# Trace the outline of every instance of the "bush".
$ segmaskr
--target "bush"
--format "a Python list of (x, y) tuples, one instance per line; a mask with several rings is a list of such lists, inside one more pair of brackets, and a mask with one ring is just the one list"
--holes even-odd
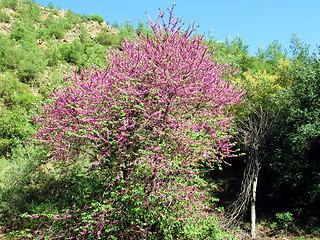
[(28, 116), (24, 109), (15, 109), (14, 111), (10, 111), (1, 107), (0, 114), (0, 156), (10, 154), (13, 149), (20, 145), (34, 134), (35, 130), (34, 126), (28, 121)]
[(108, 46), (120, 46), (120, 39), (118, 35), (114, 33), (110, 33), (105, 31), (100, 31), (96, 37), (95, 36), (95, 41), (96, 41), (100, 44)]
[(75, 39), (72, 43), (68, 44), (70, 43), (63, 44), (59, 49), (60, 54), (62, 59), (63, 60), (69, 63), (74, 64), (78, 64), (82, 57), (84, 53), (84, 51), (83, 46), (79, 40)]
[(44, 54), (36, 45), (27, 43), (21, 45), (21, 51), (23, 55), (23, 56), (19, 63), (17, 70), (17, 75), (20, 80), (21, 81), (25, 83), (30, 83), (35, 80), (39, 75), (39, 74), (43, 72), (47, 65), (47, 62)]
[(45, 28), (44, 29), (46, 30), (47, 34), (46, 38), (49, 39), (55, 38), (56, 39), (62, 39), (65, 35), (65, 27), (61, 20), (57, 19), (54, 18), (53, 15), (49, 15), (49, 17), (45, 20), (44, 24)]
[(120, 42), (122, 42), (126, 39), (131, 39), (135, 37), (136, 36), (135, 31), (133, 27), (133, 26), (130, 21), (126, 21), (121, 27), (118, 34), (120, 39)]
[(10, 23), (10, 21), (11, 19), (9, 15), (8, 15), (4, 12), (0, 10), (0, 22)]
[[(20, 82), (17, 78), (14, 77), (10, 74), (8, 73), (4, 76), (0, 76), (0, 98), (2, 99), (2, 103), (9, 109), (13, 109), (21, 107), (28, 109), (32, 108), (34, 103), (36, 102), (37, 98), (31, 91), (28, 85)], [(40, 97), (39, 95), (38, 98)]]
[[(15, 230), (20, 228), (22, 224), (22, 220), (20, 214), (31, 209), (33, 203), (42, 197), (48, 199), (48, 195), (44, 192), (50, 187), (50, 178), (46, 176), (44, 172), (37, 168), (38, 159), (43, 159), (44, 155), (44, 151), (38, 147), (21, 144), (13, 148), (11, 153), (4, 156), (0, 156), (0, 225), (12, 230)], [(38, 174), (34, 174), (37, 170)]]
[(91, 46), (86, 49), (86, 54), (82, 61), (80, 65), (83, 67), (91, 68), (93, 66), (97, 67), (98, 69), (102, 69), (105, 67), (105, 63), (107, 52), (107, 51), (106, 47), (99, 44), (94, 44), (96, 45)]
[(88, 20), (96, 21), (100, 23), (104, 22), (104, 20), (101, 16), (97, 15), (90, 15), (89, 17), (88, 15)]
[[(181, 31), (181, 22), (172, 16), (171, 10), (170, 22), (165, 27), (157, 23), (150, 23), (155, 36), (143, 35), (123, 43), (121, 51), (114, 49), (107, 58), (107, 67), (101, 71), (95, 69), (72, 73), (66, 79), (68, 86), (53, 90), (49, 100), (42, 108), (42, 112), (34, 119), (41, 125), (35, 137), (36, 143), (49, 150), (50, 160), (55, 168), (69, 169), (76, 165), (83, 167), (75, 181), (61, 186), (68, 191), (67, 186), (71, 188), (69, 203), (59, 205), (59, 212), (31, 212), (26, 215), (32, 225), (32, 238), (41, 237), (89, 239), (107, 238), (132, 239), (177, 239), (188, 238), (192, 230), (198, 229), (213, 237), (215, 229), (208, 220), (205, 227), (200, 227), (202, 219), (208, 216), (207, 203), (210, 199), (204, 190), (207, 183), (200, 177), (199, 165), (209, 168), (225, 157), (233, 156), (229, 115), (226, 109), (231, 105), (238, 104), (243, 94), (227, 80), (234, 72), (227, 66), (212, 62), (206, 46), (201, 36), (190, 37), (194, 30)], [(65, 49), (67, 53), (71, 52), (72, 45)], [(72, 51), (80, 53), (78, 48)], [(63, 54), (68, 59), (70, 54)], [(64, 196), (65, 192), (57, 196)]]
[(37, 36), (37, 31), (32, 21), (30, 21), (16, 20), (13, 25), (14, 27), (14, 28), (10, 33), (10, 37), (18, 41), (22, 41), (30, 43), (35, 41)]
[(66, 21), (69, 25), (70, 23), (70, 27), (75, 24), (82, 23), (80, 22), (84, 22), (88, 19), (83, 15), (78, 13), (75, 13), (70, 10), (68, 10), (65, 15)]
[(8, 8), (13, 10), (17, 10), (16, 9), (18, 5), (18, 1), (16, 0), (1, 0), (0, 5), (3, 8)]
[(18, 66), (20, 61), (23, 57), (21, 50), (15, 41), (10, 40), (8, 37), (0, 34), (0, 70), (5, 71), (3, 70), (10, 69), (16, 69)]
[(294, 222), (294, 218), (292, 213), (290, 212), (283, 212), (281, 213), (276, 213), (276, 218), (278, 222), (280, 227), (284, 230), (287, 231), (289, 227), (293, 227), (294, 225), (293, 220)]
[(62, 58), (61, 54), (59, 50), (59, 45), (53, 40), (48, 40), (47, 43), (45, 51), (46, 58), (48, 62), (48, 65), (49, 67), (56, 66), (60, 63), (60, 61)]
[(49, 30), (47, 31), (48, 35), (47, 38), (50, 39), (53, 37), (57, 39), (62, 39), (65, 35), (65, 31), (72, 28), (72, 22), (69, 22), (68, 18), (64, 17), (58, 17), (56, 16), (52, 13), (49, 14), (49, 15), (43, 23), (46, 30), (47, 29)]
[(20, 4), (18, 6), (18, 10), (19, 14), (25, 21), (40, 22), (41, 9), (40, 6), (33, 1), (31, 0), (22, 0)]
[(65, 35), (65, 31), (63, 27), (64, 26), (62, 26), (58, 24), (53, 24), (55, 25), (50, 26), (48, 33), (49, 37), (52, 38), (59, 39), (63, 39)]

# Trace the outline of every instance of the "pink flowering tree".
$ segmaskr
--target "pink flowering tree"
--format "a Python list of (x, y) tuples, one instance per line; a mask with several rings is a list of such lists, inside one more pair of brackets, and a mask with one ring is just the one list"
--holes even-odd
[[(199, 176), (200, 166), (210, 167), (227, 157), (233, 156), (230, 130), (232, 116), (228, 115), (227, 106), (238, 104), (241, 100), (243, 93), (229, 82), (228, 78), (236, 72), (229, 66), (210, 61), (213, 53), (208, 53), (206, 45), (202, 36), (194, 34), (195, 28), (191, 26), (186, 30), (182, 30), (182, 22), (174, 17), (172, 8), (167, 19), (162, 11), (157, 20), (149, 22), (154, 35), (145, 35), (141, 33), (134, 39), (123, 43), (121, 50), (112, 50), (107, 60), (106, 68), (102, 71), (83, 69), (79, 75), (75, 72), (66, 78), (68, 86), (55, 90), (51, 95), (50, 100), (42, 106), (42, 112), (35, 120), (41, 124), (35, 140), (50, 150), (50, 162), (68, 165), (81, 162), (86, 166), (86, 175), (101, 179), (100, 192), (88, 205), (74, 204), (72, 208), (50, 217), (59, 222), (59, 230), (47, 230), (52, 236), (79, 239), (118, 237), (122, 239), (137, 239), (166, 236), (181, 237), (186, 230), (186, 225), (195, 219), (195, 214), (203, 212), (209, 208), (204, 204), (207, 199), (204, 182)], [(36, 219), (50, 218), (44, 215), (31, 215)]]

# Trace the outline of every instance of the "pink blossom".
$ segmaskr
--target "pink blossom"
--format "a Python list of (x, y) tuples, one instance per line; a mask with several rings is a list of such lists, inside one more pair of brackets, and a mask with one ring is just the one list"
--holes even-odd
[[(105, 176), (106, 189), (103, 195), (111, 204), (105, 206), (104, 211), (95, 211), (92, 217), (94, 221), (87, 222), (79, 220), (82, 229), (81, 238), (89, 234), (90, 227), (99, 238), (102, 233), (102, 228), (112, 229), (119, 229), (118, 236), (136, 232), (145, 232), (145, 228), (134, 223), (124, 228), (121, 221), (133, 222), (127, 216), (128, 209), (143, 209), (149, 212), (154, 212), (154, 221), (160, 218), (162, 211), (176, 213), (176, 221), (184, 221), (184, 217), (205, 207), (203, 201), (206, 197), (202, 190), (196, 185), (200, 183), (198, 163), (205, 163), (210, 166), (226, 157), (233, 157), (233, 152), (230, 132), (232, 116), (228, 113), (227, 107), (240, 103), (244, 93), (232, 85), (228, 79), (237, 72), (228, 65), (211, 61), (213, 53), (209, 53), (203, 37), (194, 33), (194, 25), (183, 32), (181, 21), (174, 17), (172, 8), (167, 22), (162, 11), (156, 21), (149, 23), (155, 35), (149, 36), (142, 33), (136, 38), (124, 41), (121, 51), (113, 48), (107, 59), (108, 65), (104, 70), (84, 69), (79, 73), (75, 71), (65, 78), (73, 84), (66, 87), (55, 89), (50, 96), (50, 100), (41, 107), (42, 112), (34, 119), (39, 123), (40, 127), (35, 137), (38, 143), (48, 148), (52, 157), (47, 160), (61, 163), (82, 159), (90, 161), (91, 171), (101, 177)], [(90, 211), (90, 207), (84, 207), (66, 215), (57, 215), (53, 219), (66, 220), (82, 212)], [(108, 196), (109, 192), (117, 191), (116, 195)], [(30, 218), (39, 218), (39, 216), (30, 216)]]

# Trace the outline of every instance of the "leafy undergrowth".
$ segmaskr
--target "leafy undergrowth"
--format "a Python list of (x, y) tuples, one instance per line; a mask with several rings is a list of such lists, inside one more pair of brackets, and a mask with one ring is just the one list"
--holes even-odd
[[(303, 240), (320, 239), (320, 227), (304, 227), (293, 224), (286, 227), (277, 222), (267, 219), (269, 220), (264, 220), (258, 223), (257, 228), (257, 237), (254, 239), (265, 240)], [(246, 222), (240, 222), (238, 226), (227, 227), (223, 223), (227, 221), (220, 211), (216, 211), (209, 213), (215, 221), (214, 220), (211, 230), (217, 231), (214, 239), (235, 240), (242, 240), (251, 239), (250, 228), (250, 223)], [(26, 232), (25, 230), (17, 231), (18, 227), (23, 228), (23, 226), (14, 226), (17, 228), (15, 230), (11, 229), (6, 229), (3, 225), (0, 229), (0, 239), (5, 240), (14, 240), (23, 239), (21, 234)], [(210, 231), (210, 226), (207, 230)], [(48, 204), (47, 207), (50, 208)]]
[[(289, 226), (291, 227), (286, 227), (274, 221), (268, 220), (257, 223), (257, 233), (256, 231), (257, 237), (254, 239), (265, 240), (303, 240), (320, 239), (320, 231), (319, 227), (309, 227), (294, 225)], [(235, 237), (235, 239), (243, 240), (248, 239), (252, 239), (250, 231), (251, 229), (250, 223), (246, 222), (242, 222), (237, 226), (231, 227), (227, 229), (225, 228), (224, 230), (228, 231), (231, 235)]]

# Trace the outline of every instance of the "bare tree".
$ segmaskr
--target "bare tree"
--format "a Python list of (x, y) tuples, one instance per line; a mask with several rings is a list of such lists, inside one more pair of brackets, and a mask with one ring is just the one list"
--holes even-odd
[(250, 107), (250, 113), (245, 120), (239, 120), (237, 127), (237, 140), (240, 147), (247, 154), (244, 158), (245, 168), (242, 179), (241, 188), (236, 200), (227, 208), (227, 218), (230, 225), (238, 222), (243, 216), (249, 205), (251, 206), (251, 234), (254, 239), (256, 236), (256, 195), (259, 172), (264, 159), (267, 156), (268, 144), (272, 129), (277, 118), (277, 113), (270, 113), (261, 106), (257, 108)]

